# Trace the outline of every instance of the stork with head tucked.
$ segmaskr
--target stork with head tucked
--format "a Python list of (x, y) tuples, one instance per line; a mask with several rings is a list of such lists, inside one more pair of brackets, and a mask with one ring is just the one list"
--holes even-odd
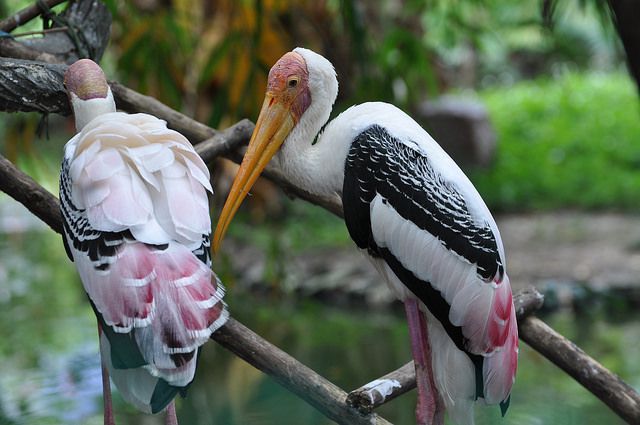
[(165, 122), (147, 114), (128, 114), (116, 111), (113, 95), (99, 66), (85, 58), (68, 67), (64, 80), (75, 118), (77, 133), (65, 146), (60, 181), (60, 197), (64, 228), (63, 240), (69, 257), (75, 264), (98, 320), (105, 395), (105, 424), (114, 422), (110, 400), (109, 374), (125, 400), (144, 412), (155, 413), (167, 408), (167, 423), (177, 423), (173, 400), (177, 393), (183, 394), (194, 377), (198, 350), (227, 319), (228, 313), (223, 298), (224, 288), (212, 271), (209, 248), (211, 227), (206, 189), (211, 191), (208, 169), (185, 137), (167, 127)]
[(311, 194), (341, 197), (346, 225), (353, 240), (366, 253), (397, 297), (404, 302), (409, 325), (418, 389), (417, 420), (419, 424), (443, 424), (444, 408), (457, 424), (473, 424), (473, 401), (480, 399), (489, 404), (500, 404), (504, 413), (508, 404), (517, 366), (518, 336), (510, 283), (505, 270), (505, 255), (497, 226), (481, 197), (466, 176), (425, 130), (398, 108), (386, 103), (366, 103), (351, 107), (325, 126), (338, 92), (338, 85), (333, 65), (323, 57), (307, 49), (297, 48), (282, 57), (270, 70), (264, 103), (248, 148), (220, 217), (214, 236), (213, 249), (217, 250), (234, 214), (263, 169), (272, 158), (289, 179)]

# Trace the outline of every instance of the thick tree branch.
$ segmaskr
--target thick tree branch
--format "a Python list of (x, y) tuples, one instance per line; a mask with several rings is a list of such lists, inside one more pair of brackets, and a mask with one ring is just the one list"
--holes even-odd
[(623, 45), (626, 55), (628, 69), (636, 84), (636, 88), (640, 95), (640, 27), (639, 23), (640, 13), (640, 2), (637, 0), (608, 0), (613, 22)]
[(0, 189), (21, 203), (56, 232), (60, 233), (62, 228), (62, 220), (59, 208), (59, 201), (49, 192), (32, 179), (29, 175), (25, 174), (4, 157), (0, 155)]
[(26, 60), (5, 58), (0, 58), (0, 110), (10, 112), (22, 111), (27, 112), (58, 113), (69, 116), (70, 112), (66, 93), (63, 84), (63, 77), (67, 66), (60, 64), (50, 64)]
[(389, 422), (374, 414), (367, 413), (363, 414), (352, 408), (345, 403), (347, 394), (342, 390), (293, 358), (283, 351), (272, 345), (234, 319), (230, 319), (227, 323), (210, 337), (255, 367), (269, 375), (285, 387), (312, 405), (331, 419), (339, 424), (350, 425), (358, 425), (389, 424)]
[(640, 424), (640, 395), (619, 377), (604, 367), (572, 342), (558, 333), (538, 318), (531, 316), (519, 322), (519, 330), (521, 339), (562, 369), (610, 407), (613, 411), (630, 424)]
[(110, 81), (109, 83), (119, 108), (130, 113), (139, 112), (148, 113), (166, 121), (171, 128), (181, 133), (191, 141), (194, 145), (212, 137), (216, 136), (219, 132), (171, 108), (152, 97), (141, 94), (115, 81)]

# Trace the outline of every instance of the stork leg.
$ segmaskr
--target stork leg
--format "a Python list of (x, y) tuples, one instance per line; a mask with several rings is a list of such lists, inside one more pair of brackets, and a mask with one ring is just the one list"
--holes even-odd
[(416, 417), (417, 425), (444, 425), (444, 410), (442, 402), (435, 386), (432, 367), (431, 356), (431, 348), (429, 342), (427, 325), (425, 316), (419, 307), (419, 302), (415, 299), (406, 299), (404, 305), (409, 327), (412, 351), (415, 366), (416, 380), (418, 396), (416, 410)]
[[(115, 422), (112, 405), (112, 399), (110, 383), (109, 375), (101, 350), (100, 354), (101, 360), (102, 381), (103, 391), (104, 413), (104, 425), (115, 425)], [(102, 331), (98, 323), (98, 333), (100, 339)]]
[(176, 413), (175, 404), (175, 400), (172, 400), (166, 409), (166, 413), (165, 424), (168, 425), (178, 425), (177, 415)]

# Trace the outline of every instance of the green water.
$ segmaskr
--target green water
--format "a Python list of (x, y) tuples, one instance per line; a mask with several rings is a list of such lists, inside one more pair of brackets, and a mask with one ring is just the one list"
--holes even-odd
[[(0, 424), (98, 424), (102, 423), (101, 386), (95, 321), (72, 265), (67, 259), (58, 235), (45, 229), (0, 235)], [(402, 309), (377, 310), (360, 307), (342, 309), (320, 302), (289, 297), (258, 297), (229, 288), (228, 300), (234, 316), (267, 339), (348, 391), (374, 379), (405, 363), (410, 357), (407, 331)], [(178, 400), (178, 414), (183, 424), (240, 425), (308, 425), (332, 423), (314, 409), (282, 388), (274, 381), (211, 342), (203, 349), (196, 378), (186, 399)], [(502, 420), (498, 408), (476, 408), (477, 424), (618, 424), (623, 423), (593, 396), (535, 352), (522, 343), (518, 375), (509, 412)], [(607, 313), (600, 312), (586, 317), (576, 317), (566, 312), (544, 318), (636, 388), (640, 388), (640, 316), (623, 315), (614, 323)], [(378, 412), (394, 424), (413, 424), (414, 391), (382, 407)], [(116, 396), (115, 406), (118, 424), (160, 424), (163, 417), (139, 415)]]

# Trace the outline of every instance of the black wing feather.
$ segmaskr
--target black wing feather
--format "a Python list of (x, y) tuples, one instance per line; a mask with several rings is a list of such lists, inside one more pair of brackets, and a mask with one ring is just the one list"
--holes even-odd
[(444, 246), (478, 267), (479, 276), (488, 281), (497, 276), (501, 277), (504, 271), (495, 236), (489, 224), (480, 227), (474, 220), (463, 197), (454, 185), (447, 181), (434, 169), (429, 160), (421, 151), (412, 148), (393, 136), (384, 127), (373, 125), (358, 135), (351, 145), (345, 167), (345, 179), (343, 189), (343, 205), (345, 217), (350, 234), (359, 247), (375, 251), (376, 247), (371, 235), (370, 204), (377, 193), (395, 209), (398, 214), (441, 240)]
[(504, 272), (495, 236), (490, 226), (479, 227), (474, 221), (463, 197), (452, 184), (443, 179), (434, 169), (425, 155), (394, 137), (384, 127), (373, 125), (358, 135), (352, 143), (345, 164), (345, 175), (343, 187), (343, 210), (347, 227), (352, 238), (361, 249), (367, 249), (372, 256), (382, 258), (401, 281), (426, 305), (429, 310), (442, 324), (449, 336), (459, 349), (467, 353), (476, 368), (476, 396), (483, 397), (482, 378), (483, 357), (469, 352), (461, 328), (453, 325), (449, 320), (450, 305), (435, 287), (404, 267), (401, 261), (389, 250), (376, 244), (371, 226), (370, 204), (377, 195), (381, 196), (384, 203), (388, 203), (398, 214), (439, 239), (444, 246), (477, 266), (480, 277), (490, 280)]

